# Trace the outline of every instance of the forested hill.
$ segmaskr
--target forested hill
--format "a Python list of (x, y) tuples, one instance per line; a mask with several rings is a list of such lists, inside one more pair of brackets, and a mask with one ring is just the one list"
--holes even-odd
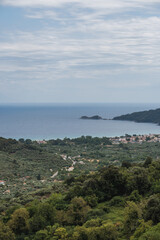
[(75, 139), (69, 139), (69, 138), (45, 141), (34, 141), (21, 139), (17, 140), (0, 138), (0, 240), (160, 240), (160, 142), (150, 142), (118, 144), (114, 144), (106, 137), (100, 138), (88, 136), (83, 136)]
[(138, 122), (155, 123), (160, 124), (160, 108), (157, 108), (159, 109), (145, 111), (137, 112), (136, 112), (129, 114), (118, 116), (113, 118), (113, 120), (125, 120)]

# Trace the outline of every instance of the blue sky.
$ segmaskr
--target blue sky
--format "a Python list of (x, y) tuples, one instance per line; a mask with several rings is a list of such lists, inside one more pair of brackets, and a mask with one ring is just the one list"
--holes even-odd
[(134, 0), (132, 1), (124, 0), (25, 0), (0, 0), (0, 103), (7, 103), (74, 102), (160, 102), (160, 0)]

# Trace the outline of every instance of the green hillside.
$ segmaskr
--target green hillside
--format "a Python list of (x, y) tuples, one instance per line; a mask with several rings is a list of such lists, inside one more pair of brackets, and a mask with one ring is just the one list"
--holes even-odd
[(159, 109), (146, 111), (136, 112), (129, 114), (118, 116), (113, 118), (113, 120), (123, 120), (139, 122), (149, 123), (153, 123), (160, 124), (160, 107)]
[(109, 139), (105, 138), (82, 137), (75, 139), (71, 139), (43, 141), (41, 144), (35, 141), (21, 139), (18, 141), (11, 139), (0, 138), (0, 240), (127, 240), (160, 240), (160, 142), (151, 142), (119, 144), (112, 144)]

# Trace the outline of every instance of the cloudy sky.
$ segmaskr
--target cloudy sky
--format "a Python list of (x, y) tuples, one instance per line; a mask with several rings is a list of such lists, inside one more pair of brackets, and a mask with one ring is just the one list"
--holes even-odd
[(46, 0), (0, 0), (0, 103), (5, 103), (74, 102), (160, 102), (160, 0)]

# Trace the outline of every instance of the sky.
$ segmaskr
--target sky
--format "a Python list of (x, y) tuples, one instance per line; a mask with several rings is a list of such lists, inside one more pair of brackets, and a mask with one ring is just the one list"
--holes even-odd
[(96, 102), (159, 103), (160, 97), (160, 0), (68, 0), (0, 0), (0, 104), (7, 103), (61, 103)]

